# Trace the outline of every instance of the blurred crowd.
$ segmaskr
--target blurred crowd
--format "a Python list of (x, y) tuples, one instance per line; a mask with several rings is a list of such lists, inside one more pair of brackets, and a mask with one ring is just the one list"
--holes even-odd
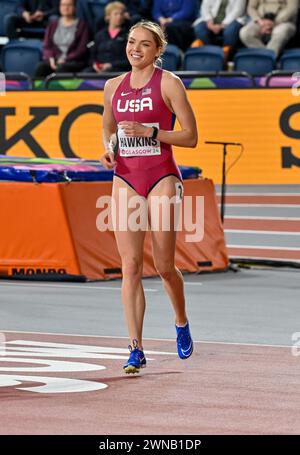
[(0, 11), (4, 34), (9, 41), (30, 38), (43, 39), (43, 59), (37, 66), (34, 76), (43, 78), (54, 72), (118, 72), (130, 70), (125, 51), (128, 31), (130, 26), (142, 19), (148, 19), (159, 23), (167, 35), (168, 43), (174, 45), (184, 54), (188, 49), (209, 45), (221, 46), (228, 61), (240, 47), (269, 49), (274, 52), (274, 57), (278, 58), (286, 47), (300, 47), (299, 32), (299, 0), (149, 0), (125, 0), (121, 1), (99, 0), (16, 0), (13, 10), (3, 16), (1, 6), (4, 0), (0, 0)]

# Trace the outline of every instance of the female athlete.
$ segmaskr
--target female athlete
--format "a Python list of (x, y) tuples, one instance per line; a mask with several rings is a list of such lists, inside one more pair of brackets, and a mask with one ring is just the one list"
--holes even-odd
[[(193, 344), (185, 307), (184, 284), (182, 274), (175, 265), (175, 255), (176, 233), (174, 215), (170, 206), (171, 225), (169, 229), (153, 229), (152, 199), (165, 195), (170, 198), (182, 193), (182, 176), (172, 154), (172, 145), (183, 147), (196, 147), (198, 139), (196, 121), (181, 80), (171, 72), (160, 69), (157, 63), (167, 44), (162, 30), (157, 24), (147, 21), (143, 21), (134, 25), (129, 32), (126, 53), (131, 66), (131, 71), (107, 81), (104, 90), (103, 139), (105, 152), (101, 159), (103, 166), (108, 169), (114, 169), (114, 174), (112, 195), (114, 201), (117, 216), (121, 217), (124, 210), (119, 198), (120, 192), (126, 195), (128, 218), (132, 212), (129, 201), (133, 197), (138, 195), (146, 200), (149, 208), (148, 214), (151, 233), (153, 258), (155, 266), (174, 308), (178, 355), (182, 359), (186, 359), (193, 353)], [(145, 307), (145, 297), (142, 283), (143, 253), (145, 230), (123, 229), (116, 223), (114, 227), (116, 241), (122, 264), (122, 301), (130, 339), (130, 356), (123, 368), (126, 373), (136, 373), (146, 365), (142, 336)], [(111, 146), (111, 136), (117, 134), (118, 146), (116, 157)], [(180, 130), (173, 131), (175, 117), (179, 120)], [(166, 208), (159, 207), (161, 212)]]

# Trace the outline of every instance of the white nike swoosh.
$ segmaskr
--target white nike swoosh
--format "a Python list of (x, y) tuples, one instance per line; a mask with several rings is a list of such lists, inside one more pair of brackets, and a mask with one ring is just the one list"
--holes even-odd
[(183, 350), (185, 349), (181, 349), (184, 354), (190, 351), (190, 350), (192, 346), (192, 342), (191, 342), (188, 348), (189, 349)]
[(126, 96), (132, 93), (131, 91), (129, 92), (125, 92), (127, 93), (122, 92), (121, 95), (122, 96)]

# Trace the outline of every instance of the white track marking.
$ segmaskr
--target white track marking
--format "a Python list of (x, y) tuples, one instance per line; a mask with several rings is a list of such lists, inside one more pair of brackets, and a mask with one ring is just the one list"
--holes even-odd
[(242, 245), (238, 244), (238, 245), (233, 244), (229, 244), (228, 246), (227, 244), (227, 248), (231, 248), (252, 249), (262, 249), (280, 251), (280, 250), (289, 251), (300, 251), (300, 248), (294, 247), (285, 247), (271, 246), (251, 245)]
[[(128, 337), (122, 336), (94, 335), (90, 335), (74, 334), (66, 333), (44, 332), (8, 330), (2, 332), (5, 333), (20, 333), (40, 335), (63, 336), (77, 337), (90, 338), (123, 339), (128, 339)], [(215, 341), (198, 340), (194, 340), (193, 339), (194, 343), (205, 344), (230, 345), (261, 347), (284, 348), (292, 348), (294, 345), (274, 345), (270, 344), (250, 343), (227, 342)], [(153, 341), (162, 341), (160, 342), (169, 341), (175, 343), (175, 336), (174, 339), (148, 338), (143, 338), (144, 340)]]
[[(121, 291), (121, 288), (105, 286), (87, 286), (83, 283), (79, 285), (73, 285), (55, 284), (57, 283), (49, 284), (39, 284), (32, 282), (22, 283), (14, 281), (13, 283), (11, 282), (1, 282), (0, 280), (0, 286), (21, 286), (36, 287), (41, 288), (39, 287), (67, 288), (65, 289), (73, 288), (82, 289), (80, 290), (87, 289), (113, 291)], [(145, 288), (144, 291), (149, 292), (158, 292), (158, 290), (157, 289), (153, 289)]]
[[(249, 208), (256, 207), (267, 208), (265, 207), (276, 208), (300, 208), (300, 205), (298, 204), (283, 204), (285, 203), (279, 204), (275, 204), (271, 203), (267, 204), (262, 204), (244, 203), (226, 203), (226, 207), (244, 207)], [(218, 206), (220, 207), (221, 205), (219, 202)]]
[(283, 266), (285, 262), (291, 263), (289, 262), (291, 262), (300, 264), (300, 260), (299, 260), (292, 258), (291, 259), (287, 258), (280, 258), (264, 256), (263, 257), (251, 256), (236, 255), (230, 254), (230, 259), (236, 259), (234, 258), (240, 259), (244, 259), (249, 261), (250, 262), (254, 260), (259, 260), (266, 261), (264, 260), (274, 261), (278, 261), (282, 263)]
[[(226, 192), (226, 196), (242, 196), (261, 197), (273, 197), (282, 196), (286, 197), (295, 196), (300, 196), (300, 192), (298, 193), (272, 193), (274, 192), (268, 193), (252, 193), (242, 192), (238, 193), (230, 192)], [(217, 196), (221, 196), (221, 193), (217, 192)]]
[(247, 220), (251, 220), (278, 221), (300, 221), (300, 218), (296, 217), (282, 217), (262, 216), (247, 216), (243, 215), (239, 216), (233, 215), (227, 215), (229, 216), (225, 216), (225, 221), (234, 220), (244, 219)]
[(233, 233), (252, 234), (259, 234), (278, 235), (287, 235), (291, 236), (291, 235), (295, 236), (300, 235), (300, 232), (290, 231), (281, 231), (261, 230), (257, 230), (229, 229), (225, 229), (224, 232), (227, 233)]

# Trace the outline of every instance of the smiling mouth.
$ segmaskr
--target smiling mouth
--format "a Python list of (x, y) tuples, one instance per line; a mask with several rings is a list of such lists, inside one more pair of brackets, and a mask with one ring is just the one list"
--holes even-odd
[(137, 59), (142, 58), (142, 55), (136, 54), (132, 54), (134, 53), (130, 54), (132, 58), (139, 58)]

